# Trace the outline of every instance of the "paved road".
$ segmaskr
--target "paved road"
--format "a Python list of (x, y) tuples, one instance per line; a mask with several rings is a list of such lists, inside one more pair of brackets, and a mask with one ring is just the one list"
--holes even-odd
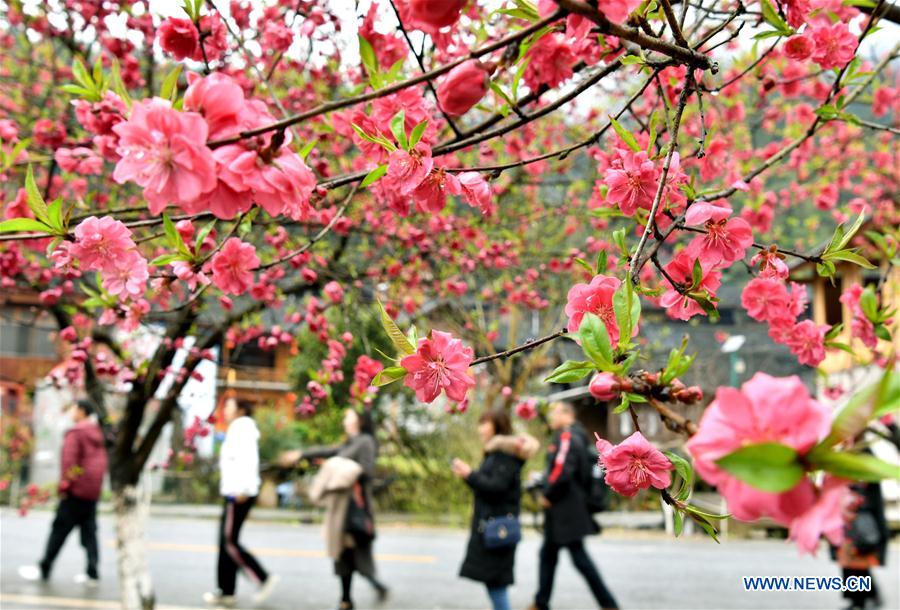
[[(778, 541), (725, 541), (721, 546), (701, 538), (672, 540), (655, 533), (613, 533), (589, 539), (589, 550), (623, 608), (692, 608), (729, 609), (770, 608), (823, 609), (844, 607), (838, 592), (743, 592), (741, 575), (778, 576), (834, 576), (839, 573), (823, 551), (818, 558), (799, 557), (794, 547)], [(112, 519), (105, 515), (100, 521), (103, 584), (93, 591), (71, 582), (74, 575), (83, 569), (83, 557), (76, 534), (65, 545), (50, 583), (43, 585), (21, 581), (15, 571), (19, 564), (33, 562), (41, 552), (52, 515), (40, 510), (23, 519), (6, 510), (0, 516), (0, 606), (5, 610), (55, 610), (67, 608), (117, 609)], [(405, 527), (382, 528), (376, 545), (382, 577), (392, 587), (392, 596), (384, 608), (411, 609), (483, 609), (488, 606), (481, 585), (456, 577), (466, 539), (462, 531)], [(244, 540), (255, 550), (265, 566), (285, 579), (265, 607), (274, 610), (322, 610), (336, 607), (339, 586), (323, 553), (317, 526), (251, 522), (245, 527)], [(200, 594), (211, 587), (214, 579), (216, 522), (203, 519), (156, 518), (150, 526), (150, 560), (160, 607), (169, 608), (201, 608)], [(511, 591), (512, 608), (525, 608), (529, 604), (536, 579), (539, 538), (529, 531), (517, 553), (516, 585)], [(557, 610), (595, 607), (586, 587), (567, 559), (562, 559), (552, 603)], [(900, 609), (899, 544), (893, 545), (890, 567), (875, 571), (888, 609)], [(365, 582), (353, 583), (358, 609), (375, 607), (375, 595)], [(239, 580), (240, 607), (249, 609), (251, 586), (247, 580)]]

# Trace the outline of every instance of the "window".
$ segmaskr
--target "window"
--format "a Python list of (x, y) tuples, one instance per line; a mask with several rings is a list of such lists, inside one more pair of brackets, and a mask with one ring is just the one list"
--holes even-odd
[(274, 349), (270, 350), (264, 350), (260, 348), (256, 342), (249, 342), (244, 344), (237, 346), (230, 352), (228, 361), (230, 365), (266, 368), (274, 368), (276, 355)]
[(54, 358), (58, 356), (56, 345), (51, 336), (56, 331), (56, 327), (48, 315), (34, 312), (22, 307), (7, 307), (0, 311), (0, 353), (7, 355)]
[(840, 298), (842, 292), (840, 281), (836, 281), (834, 286), (829, 280), (823, 280), (825, 309), (825, 323), (832, 326), (843, 322), (842, 305)]

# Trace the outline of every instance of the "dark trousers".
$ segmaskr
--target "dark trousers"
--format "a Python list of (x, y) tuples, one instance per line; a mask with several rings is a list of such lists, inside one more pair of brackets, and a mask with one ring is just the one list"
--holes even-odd
[(535, 605), (541, 610), (548, 610), (560, 551), (563, 547), (568, 549), (574, 565), (587, 582), (598, 604), (603, 608), (617, 609), (618, 605), (610, 592), (606, 587), (596, 567), (584, 548), (583, 539), (569, 544), (561, 545), (545, 538), (539, 554), (539, 589), (535, 598)]
[(869, 569), (846, 568), (842, 568), (842, 575), (844, 580), (851, 576), (868, 576), (872, 577), (871, 584), (871, 589), (868, 591), (847, 591), (843, 592), (843, 597), (851, 601), (854, 608), (864, 608), (868, 599), (878, 600), (880, 596), (874, 578)]
[(246, 574), (258, 584), (265, 582), (268, 577), (267, 573), (253, 556), (238, 541), (241, 528), (256, 499), (252, 497), (239, 504), (229, 497), (225, 499), (220, 527), (218, 566), (218, 586), (223, 595), (231, 596), (235, 594), (237, 572), (239, 568), (244, 570)]
[(87, 558), (87, 575), (91, 578), (98, 579), (98, 570), (99, 552), (97, 540), (96, 507), (98, 502), (67, 496), (60, 501), (43, 557), (39, 564), (43, 575), (49, 576), (54, 562), (65, 541), (74, 527), (78, 526), (80, 530), (80, 541), (86, 552)]

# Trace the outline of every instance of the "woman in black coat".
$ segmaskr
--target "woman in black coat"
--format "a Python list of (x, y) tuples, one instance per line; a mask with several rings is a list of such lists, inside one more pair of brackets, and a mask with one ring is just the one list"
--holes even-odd
[[(845, 591), (842, 596), (850, 602), (847, 610), (861, 610), (870, 606), (879, 607), (881, 603), (880, 595), (871, 571), (871, 567), (884, 566), (890, 532), (885, 515), (883, 499), (880, 482), (858, 482), (850, 485), (857, 498), (851, 518), (845, 525), (845, 538), (841, 546), (832, 548), (832, 555), (841, 567), (845, 584), (848, 577), (869, 577), (871, 585), (868, 591)], [(900, 435), (895, 424), (891, 423), (887, 426), (890, 433), (888, 439), (900, 449)], [(867, 454), (872, 452), (868, 449), (863, 449)]]
[(514, 580), (515, 546), (497, 549), (489, 549), (485, 547), (483, 535), (484, 525), (491, 517), (519, 516), (521, 495), (520, 471), (525, 461), (537, 452), (539, 445), (537, 440), (527, 435), (513, 436), (509, 416), (504, 409), (493, 409), (482, 414), (478, 428), (486, 456), (476, 471), (458, 458), (453, 460), (452, 467), (454, 474), (465, 480), (474, 492), (474, 510), (466, 555), (460, 570), (460, 575), (485, 584), (494, 610), (510, 610), (507, 588)]

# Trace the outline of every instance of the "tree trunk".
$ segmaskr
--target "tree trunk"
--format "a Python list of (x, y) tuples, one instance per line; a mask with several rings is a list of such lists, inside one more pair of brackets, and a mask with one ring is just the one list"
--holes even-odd
[(144, 484), (126, 485), (114, 490), (114, 504), (116, 520), (116, 534), (118, 554), (117, 560), (121, 601), (123, 610), (152, 610), (155, 602), (148, 562), (145, 531), (149, 509), (149, 488)]

